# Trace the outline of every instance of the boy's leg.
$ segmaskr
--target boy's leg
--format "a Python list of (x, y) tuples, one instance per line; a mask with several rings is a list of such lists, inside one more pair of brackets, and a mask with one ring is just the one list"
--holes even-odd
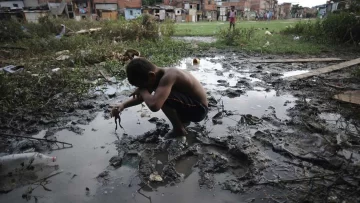
[(183, 136), (187, 134), (185, 127), (178, 114), (176, 110), (166, 105), (163, 105), (162, 110), (166, 116), (170, 121), (173, 126), (173, 133), (179, 136)]

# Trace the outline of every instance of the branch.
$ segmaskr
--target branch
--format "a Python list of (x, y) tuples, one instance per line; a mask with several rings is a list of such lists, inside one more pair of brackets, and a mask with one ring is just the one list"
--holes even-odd
[(70, 143), (60, 141), (52, 140), (45, 139), (41, 138), (36, 138), (32, 137), (22, 136), (10, 134), (2, 133), (0, 131), (0, 136), (7, 137), (16, 137), (26, 139), (31, 139), (35, 140), (44, 141), (52, 143), (58, 143), (63, 144), (63, 148), (65, 144), (66, 145), (69, 145), (69, 147), (73, 147), (74, 146)]

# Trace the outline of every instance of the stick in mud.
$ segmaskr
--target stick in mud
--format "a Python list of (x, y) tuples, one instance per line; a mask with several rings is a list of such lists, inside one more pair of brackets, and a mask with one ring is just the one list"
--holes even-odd
[[(54, 140), (50, 140), (42, 138), (38, 138), (23, 136), (16, 135), (3, 133), (0, 133), (0, 136), (9, 137), (14, 137), (26, 139), (32, 139), (42, 141), (53, 143), (58, 143), (63, 144), (63, 148), (70, 148), (74, 146), (70, 143), (59, 141)], [(65, 147), (65, 145), (70, 145), (67, 147)]]

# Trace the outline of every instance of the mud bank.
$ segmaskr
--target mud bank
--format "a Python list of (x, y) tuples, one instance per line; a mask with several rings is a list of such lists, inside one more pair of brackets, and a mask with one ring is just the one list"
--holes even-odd
[[(207, 90), (210, 109), (207, 119), (199, 123), (192, 123), (188, 128), (189, 134), (185, 137), (167, 140), (162, 137), (172, 128), (161, 112), (152, 113), (144, 105), (125, 110), (121, 116), (123, 129), (119, 128), (116, 132), (114, 121), (109, 119), (108, 105), (125, 99), (131, 88), (126, 82), (99, 87), (95, 97), (84, 105), (78, 116), (72, 115), (65, 125), (44, 130), (35, 137), (50, 137), (72, 143), (74, 148), (50, 151), (50, 153), (58, 157), (58, 167), (53, 173), (62, 169), (62, 173), (52, 177), (46, 185), (51, 191), (38, 187), (28, 194), (29, 187), (34, 188), (38, 185), (32, 181), (11, 186), (12, 191), (0, 196), (0, 200), (6, 202), (22, 202), (23, 194), (27, 194), (31, 201), (46, 202), (68, 201), (73, 202), (111, 202), (115, 201), (128, 202), (295, 202), (300, 199), (312, 202), (358, 202), (359, 198), (357, 186), (359, 182), (358, 174), (360, 159), (358, 148), (360, 141), (359, 136), (359, 126), (358, 109), (355, 105), (342, 104), (330, 98), (332, 94), (341, 90), (323, 84), (339, 83), (338, 75), (349, 78), (342, 81), (345, 88), (360, 89), (359, 83), (344, 72), (334, 73), (316, 78), (288, 83), (284, 78), (328, 65), (332, 63), (252, 64), (248, 55), (225, 52), (211, 52), (200, 55), (200, 64), (193, 67), (191, 58), (185, 59), (175, 66), (189, 71), (197, 77)], [(38, 149), (30, 146), (21, 147), (3, 146), (9, 153)], [(36, 179), (46, 176), (34, 172)]]

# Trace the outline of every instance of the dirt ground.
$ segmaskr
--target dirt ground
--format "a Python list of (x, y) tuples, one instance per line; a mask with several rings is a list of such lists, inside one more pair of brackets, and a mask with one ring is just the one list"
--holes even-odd
[[(126, 109), (121, 116), (121, 128), (115, 129), (115, 123), (109, 116), (109, 105), (125, 99), (132, 89), (126, 80), (115, 84), (110, 84), (100, 87), (85, 101), (80, 103), (63, 117), (55, 121), (44, 119), (43, 126), (37, 126), (36, 138), (46, 138), (71, 143), (73, 147), (65, 148), (34, 141), (15, 139), (3, 139), (0, 148), (4, 154), (35, 150), (57, 156), (57, 166), (41, 168), (29, 171), (25, 169), (18, 174), (2, 175), (0, 184), (0, 202), (21, 202), (25, 201), (46, 202), (171, 202), (342, 202), (360, 202), (359, 177), (360, 161), (359, 151), (360, 107), (355, 105), (336, 101), (332, 96), (345, 90), (360, 90), (360, 80), (351, 76), (356, 67), (303, 80), (287, 82), (285, 78), (336, 63), (294, 63), (254, 64), (249, 60), (260, 59), (285, 58), (282, 56), (270, 56), (252, 55), (229, 51), (212, 50), (199, 56), (201, 65), (192, 65), (192, 58), (184, 58), (176, 67), (187, 70), (196, 76), (206, 88), (209, 101), (210, 111), (207, 118), (199, 123), (192, 123), (188, 128), (188, 137), (166, 140), (162, 138), (172, 127), (161, 112), (152, 113), (145, 105)], [(349, 59), (356, 57), (347, 55), (342, 58)]]

